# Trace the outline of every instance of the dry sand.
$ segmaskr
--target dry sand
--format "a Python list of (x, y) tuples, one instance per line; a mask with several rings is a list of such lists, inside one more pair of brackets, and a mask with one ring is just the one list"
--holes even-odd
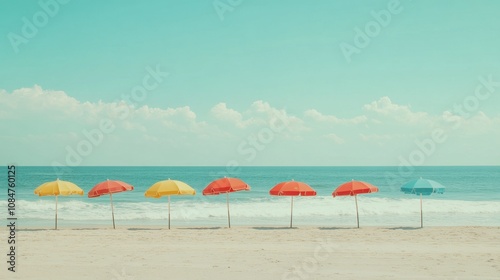
[[(379, 228), (369, 227), (360, 229), (303, 227), (293, 229), (265, 227), (213, 228), (146, 228), (138, 227), (111, 229), (69, 229), (51, 230), (25, 229), (17, 232), (17, 261), (15, 273), (9, 272), (4, 261), (0, 274), (0, 279), (104, 279), (108, 280), (143, 279), (500, 279), (500, 227), (452, 227), (404, 228)], [(2, 243), (2, 252), (6, 251), (8, 245), (6, 241)], [(7, 232), (2, 230), (2, 235), (6, 236)]]

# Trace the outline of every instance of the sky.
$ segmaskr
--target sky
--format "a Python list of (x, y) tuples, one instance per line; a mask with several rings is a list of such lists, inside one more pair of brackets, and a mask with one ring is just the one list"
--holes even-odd
[(167, 0), (135, 1), (73, 1), (63, 0), (11, 1), (1, 0), (0, 6), (0, 164), (78, 166), (82, 165), (243, 166), (251, 165), (344, 166), (500, 165), (500, 109), (500, 29), (500, 1), (329, 1), (210, 0), (196, 1)]

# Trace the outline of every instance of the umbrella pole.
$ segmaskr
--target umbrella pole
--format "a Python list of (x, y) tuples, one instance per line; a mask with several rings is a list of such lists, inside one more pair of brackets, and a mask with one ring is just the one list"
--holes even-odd
[(290, 228), (292, 228), (293, 211), (293, 196), (291, 196), (291, 215), (290, 224)]
[(422, 192), (420, 195), (420, 201), (421, 215), (420, 214), (421, 218), (421, 228), (423, 228), (423, 218), (422, 203)]
[(359, 215), (358, 208), (357, 195), (354, 195), (355, 199), (356, 208), (357, 220), (357, 226), (359, 229)]
[(58, 201), (58, 197), (56, 194), (55, 199), (56, 203), (55, 210), (55, 228), (57, 231), (57, 218), (58, 220), (57, 211)]
[(114, 212), (113, 202), (112, 198), (112, 194), (110, 192), (110, 200), (112, 213), (113, 229), (115, 229), (115, 225)]
[(168, 196), (168, 229), (170, 229), (170, 196)]
[(229, 201), (229, 193), (226, 193), (227, 210), (228, 212), (228, 225), (230, 229), (231, 227), (230, 220), (230, 216)]

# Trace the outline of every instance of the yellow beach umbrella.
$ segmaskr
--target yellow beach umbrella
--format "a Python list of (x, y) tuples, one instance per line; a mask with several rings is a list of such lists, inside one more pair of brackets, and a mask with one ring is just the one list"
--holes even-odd
[(168, 179), (169, 180), (160, 181), (152, 185), (145, 193), (145, 197), (159, 198), (163, 196), (168, 196), (168, 227), (170, 230), (170, 196), (175, 195), (195, 195), (196, 191), (191, 187), (187, 184), (181, 181), (174, 180)]
[(55, 196), (56, 203), (55, 214), (55, 229), (57, 229), (57, 205), (58, 199), (57, 199), (59, 195), (67, 196), (76, 194), (83, 195), (84, 191), (75, 184), (70, 182), (57, 179), (57, 181), (47, 182), (39, 186), (34, 190), (34, 194), (41, 196)]

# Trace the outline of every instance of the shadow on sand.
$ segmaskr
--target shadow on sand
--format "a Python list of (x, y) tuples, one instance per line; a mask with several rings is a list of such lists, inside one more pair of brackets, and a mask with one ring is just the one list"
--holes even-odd
[(32, 232), (41, 231), (45, 231), (54, 230), (54, 228), (47, 228), (45, 229), (16, 229), (16, 231), (21, 231), (19, 232), (24, 231), (29, 232), (34, 231)]
[(127, 228), (127, 230), (136, 231), (140, 231), (145, 230), (143, 231), (150, 230), (162, 230), (162, 228)]
[(356, 227), (320, 227), (317, 229), (322, 230), (346, 230), (359, 229)]
[(226, 228), (227, 227), (189, 227), (187, 228), (179, 228), (177, 229), (192, 230), (214, 230)]
[(297, 229), (297, 227), (291, 227), (293, 228), (287, 227), (252, 227), (253, 229), (258, 230), (290, 230)]
[(420, 227), (391, 227), (393, 228), (388, 228), (386, 229), (393, 230), (417, 230), (422, 228)]
[[(33, 232), (40, 231), (67, 231), (69, 230), (74, 231), (91, 230), (89, 231), (96, 230), (108, 230), (111, 228), (60, 228), (56, 229), (52, 228), (42, 228), (38, 229), (17, 229), (17, 231)], [(111, 230), (113, 230), (112, 227)]]

